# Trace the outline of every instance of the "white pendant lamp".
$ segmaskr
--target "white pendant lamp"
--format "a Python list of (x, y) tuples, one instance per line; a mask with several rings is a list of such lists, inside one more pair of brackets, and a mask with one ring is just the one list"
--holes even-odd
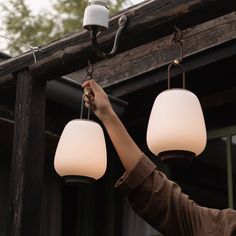
[(85, 10), (84, 14), (83, 23), (83, 27), (88, 30), (91, 30), (91, 27), (96, 26), (98, 30), (99, 31), (103, 31), (108, 29), (109, 23), (109, 15), (108, 4), (108, 0), (89, 0), (88, 3), (88, 5)]
[[(185, 89), (185, 73), (182, 65), (175, 61), (168, 66), (168, 89), (158, 95), (153, 105), (149, 120), (147, 131), (147, 144), (152, 153), (159, 156), (161, 160), (170, 162), (177, 162), (183, 160), (189, 160), (198, 155), (204, 150), (206, 143), (206, 131), (204, 118), (200, 103), (195, 94)], [(177, 66), (181, 68), (183, 72), (183, 88), (174, 89), (170, 89), (170, 70), (172, 66)]]
[(80, 119), (76, 119), (69, 122), (65, 127), (60, 138), (56, 151), (54, 162), (54, 166), (57, 173), (64, 178), (66, 183), (72, 183), (83, 182), (90, 183), (102, 177), (106, 171), (107, 161), (106, 145), (103, 131), (100, 125), (93, 121), (89, 120), (89, 112), (88, 115), (88, 119), (82, 119), (83, 111), (83, 102), (82, 100), (81, 109), (81, 115)]

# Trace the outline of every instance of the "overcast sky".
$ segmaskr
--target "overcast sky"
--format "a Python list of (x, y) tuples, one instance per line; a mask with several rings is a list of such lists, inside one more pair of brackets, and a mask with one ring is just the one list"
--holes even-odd
[[(26, 3), (28, 3), (32, 11), (36, 13), (41, 10), (44, 9), (50, 9), (51, 4), (57, 0), (25, 0)], [(130, 0), (131, 2), (135, 4), (140, 2), (143, 0)], [(0, 0), (0, 3), (7, 3), (7, 0)], [(114, 1), (116, 0), (111, 0)]]

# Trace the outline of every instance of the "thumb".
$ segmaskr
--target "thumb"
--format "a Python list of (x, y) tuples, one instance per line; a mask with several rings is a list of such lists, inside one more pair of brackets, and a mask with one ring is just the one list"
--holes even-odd
[(84, 82), (83, 83), (81, 86), (83, 88), (88, 87), (86, 86), (90, 86), (90, 80), (87, 80)]

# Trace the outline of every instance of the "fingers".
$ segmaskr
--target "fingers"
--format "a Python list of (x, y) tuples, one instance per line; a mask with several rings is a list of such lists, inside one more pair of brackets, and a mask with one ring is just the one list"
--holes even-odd
[(85, 103), (89, 103), (94, 104), (94, 99), (93, 95), (85, 95), (84, 97), (84, 101)]
[(86, 86), (90, 86), (90, 80), (85, 81), (82, 85), (81, 84), (82, 88), (88, 87)]
[(84, 94), (83, 99), (85, 103), (89, 103), (90, 101), (89, 97), (86, 95), (85, 96)]
[(89, 107), (93, 110), (97, 109), (96, 108), (95, 101), (94, 100), (94, 96), (91, 94), (88, 95), (84, 94), (83, 98), (85, 105), (85, 107), (89, 108)]
[(85, 81), (82, 85), (82, 88), (86, 89), (85, 88), (87, 87), (91, 89), (93, 94), (100, 92), (101, 92), (100, 89), (99, 85), (93, 80), (87, 80), (89, 81)]
[(102, 95), (106, 95), (106, 94), (102, 87), (100, 87), (93, 79), (91, 80), (85, 81), (82, 85), (83, 88), (90, 87), (92, 91), (92, 93), (96, 96)]
[(90, 107), (89, 103), (86, 103), (84, 104), (86, 108), (89, 108)]
[(86, 87), (91, 90), (90, 92), (85, 95), (84, 96), (83, 100), (84, 98), (85, 105), (86, 107), (90, 107), (93, 111), (97, 109), (97, 105), (98, 106), (104, 103), (105, 103), (107, 96), (104, 90), (93, 80), (87, 80), (89, 81), (85, 81), (82, 85), (82, 86), (86, 91)]

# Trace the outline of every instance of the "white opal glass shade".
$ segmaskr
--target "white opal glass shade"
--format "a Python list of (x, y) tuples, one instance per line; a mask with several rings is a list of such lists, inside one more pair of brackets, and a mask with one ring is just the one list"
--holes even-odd
[(88, 30), (91, 30), (92, 25), (93, 26), (97, 26), (99, 31), (107, 30), (109, 26), (109, 10), (104, 6), (103, 5), (91, 4), (85, 9), (83, 21), (83, 27)]
[(147, 144), (152, 153), (156, 155), (162, 152), (171, 151), (186, 151), (194, 153), (195, 155), (199, 155), (204, 149), (206, 145), (206, 131), (204, 118), (200, 103), (196, 95), (189, 91), (184, 89), (171, 89), (163, 92), (158, 95), (153, 105), (149, 120), (147, 131)]
[(101, 127), (98, 123), (89, 120), (77, 119), (69, 122), (65, 127), (60, 138), (57, 148), (54, 161), (54, 166), (57, 173), (61, 176), (78, 176), (89, 177), (97, 180), (103, 176), (106, 170), (107, 162), (107, 156), (105, 140), (103, 131)]

